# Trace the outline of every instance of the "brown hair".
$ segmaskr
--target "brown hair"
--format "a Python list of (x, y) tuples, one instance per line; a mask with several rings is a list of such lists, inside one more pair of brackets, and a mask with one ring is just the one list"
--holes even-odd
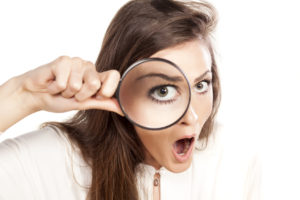
[[(212, 81), (213, 91), (213, 110), (211, 115), (204, 125), (199, 140), (207, 139), (212, 131), (214, 124), (214, 119), (218, 109), (220, 100), (220, 87), (217, 67), (211, 42), (211, 34), (215, 27), (216, 23), (216, 12), (212, 5), (206, 2), (194, 2), (166, 0), (132, 0), (123, 6), (118, 12), (109, 26), (103, 41), (101, 50), (96, 63), (97, 71), (101, 72), (112, 69), (116, 69), (122, 74), (129, 65), (140, 59), (149, 57), (157, 51), (177, 45), (182, 43), (201, 38), (206, 42), (212, 58), (212, 71), (213, 77)], [(125, 118), (111, 112), (91, 109), (91, 110), (79, 111), (71, 120), (61, 123), (51, 123), (64, 130), (67, 134), (70, 140), (80, 148), (83, 158), (90, 166), (92, 170), (92, 180), (88, 195), (88, 199), (95, 200), (103, 199), (108, 200), (135, 200), (139, 199), (135, 178), (135, 172), (136, 166), (144, 160), (143, 145), (134, 129), (132, 124)]]

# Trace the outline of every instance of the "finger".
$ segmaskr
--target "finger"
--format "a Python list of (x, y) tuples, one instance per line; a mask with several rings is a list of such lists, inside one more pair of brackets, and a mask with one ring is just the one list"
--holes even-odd
[(73, 69), (71, 72), (67, 86), (67, 88), (63, 91), (61, 95), (66, 98), (70, 98), (74, 96), (81, 88), (83, 83), (83, 70), (77, 69)]
[(71, 69), (70, 62), (71, 64), (70, 58), (65, 56), (62, 56), (55, 60), (52, 66), (52, 72), (55, 77), (55, 80), (48, 86), (48, 90), (50, 94), (57, 94), (66, 89), (67, 83), (70, 75)]
[(69, 77), (67, 86), (65, 90), (61, 93), (62, 96), (66, 98), (70, 98), (72, 97), (81, 89), (82, 85), (82, 79), (84, 71), (83, 60), (77, 57), (75, 57), (71, 59), (71, 72)]
[(24, 77), (26, 77), (23, 86), (23, 88), (28, 91), (35, 92), (39, 92), (48, 93), (48, 88), (47, 88), (50, 83), (54, 81), (55, 77), (53, 74), (51, 69), (45, 65), (43, 65), (33, 70), (29, 71), (24, 74)]
[(100, 100), (98, 100), (94, 98), (90, 98), (82, 102), (79, 102), (78, 109), (80, 110), (97, 109), (109, 111), (114, 112), (120, 115), (120, 116), (124, 116), (124, 115), (120, 107), (117, 99), (115, 98), (107, 98)]
[[(124, 116), (124, 115), (120, 107), (117, 99), (115, 98), (107, 98), (102, 100), (98, 100), (94, 98), (90, 98), (85, 100), (81, 102), (77, 101), (74, 97), (72, 98), (65, 98), (60, 95), (50, 95), (50, 94), (43, 99), (44, 103), (42, 103), (49, 106), (44, 107), (43, 110), (54, 112), (65, 112), (73, 110), (82, 110), (97, 109), (109, 111), (114, 112), (122, 116)], [(57, 102), (54, 105), (53, 102)]]
[(98, 93), (97, 92), (97, 97), (103, 97), (108, 98), (113, 96), (118, 86), (120, 79), (120, 73), (116, 70), (108, 70), (110, 71), (103, 72), (99, 74), (99, 76), (101, 83), (101, 87)]
[(96, 94), (100, 87), (101, 87), (101, 83), (99, 77), (98, 78), (98, 73), (95, 69), (89, 68), (91, 69), (86, 70), (83, 76), (84, 83), (82, 87), (79, 92), (75, 95), (75, 98), (79, 101), (83, 101), (89, 98), (95, 94)]

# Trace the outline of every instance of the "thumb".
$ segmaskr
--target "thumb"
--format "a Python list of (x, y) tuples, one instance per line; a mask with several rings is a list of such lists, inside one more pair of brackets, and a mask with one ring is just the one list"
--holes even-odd
[(79, 102), (77, 110), (78, 109), (81, 110), (96, 109), (105, 110), (109, 111), (114, 112), (124, 117), (124, 113), (122, 111), (116, 98), (103, 98), (99, 99), (95, 98), (90, 98), (80, 103)]

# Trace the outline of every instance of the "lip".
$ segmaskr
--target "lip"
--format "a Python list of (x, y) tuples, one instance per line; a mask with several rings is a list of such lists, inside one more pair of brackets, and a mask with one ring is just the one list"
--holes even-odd
[(196, 134), (192, 134), (190, 135), (186, 135), (182, 137), (176, 139), (174, 142), (178, 141), (176, 140), (187, 139), (185, 138), (189, 139), (193, 137), (195, 138), (196, 136)]
[[(177, 161), (182, 163), (188, 160), (191, 155), (192, 152), (194, 147), (195, 139), (195, 135), (197, 134), (192, 134), (194, 135), (187, 135), (178, 139), (178, 140), (183, 139), (189, 138), (187, 139), (193, 138), (193, 140), (190, 146), (188, 151), (185, 155), (181, 156), (177, 154), (173, 146), (172, 147), (172, 151), (174, 156)], [(175, 143), (177, 141), (176, 139)]]

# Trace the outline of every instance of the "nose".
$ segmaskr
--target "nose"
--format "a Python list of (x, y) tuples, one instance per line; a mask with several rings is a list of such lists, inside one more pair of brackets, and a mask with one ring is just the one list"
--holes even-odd
[(198, 118), (197, 112), (196, 114), (194, 107), (193, 109), (192, 105), (190, 105), (187, 111), (183, 117), (180, 122), (180, 124), (187, 125), (192, 125), (196, 123), (199, 117)]

